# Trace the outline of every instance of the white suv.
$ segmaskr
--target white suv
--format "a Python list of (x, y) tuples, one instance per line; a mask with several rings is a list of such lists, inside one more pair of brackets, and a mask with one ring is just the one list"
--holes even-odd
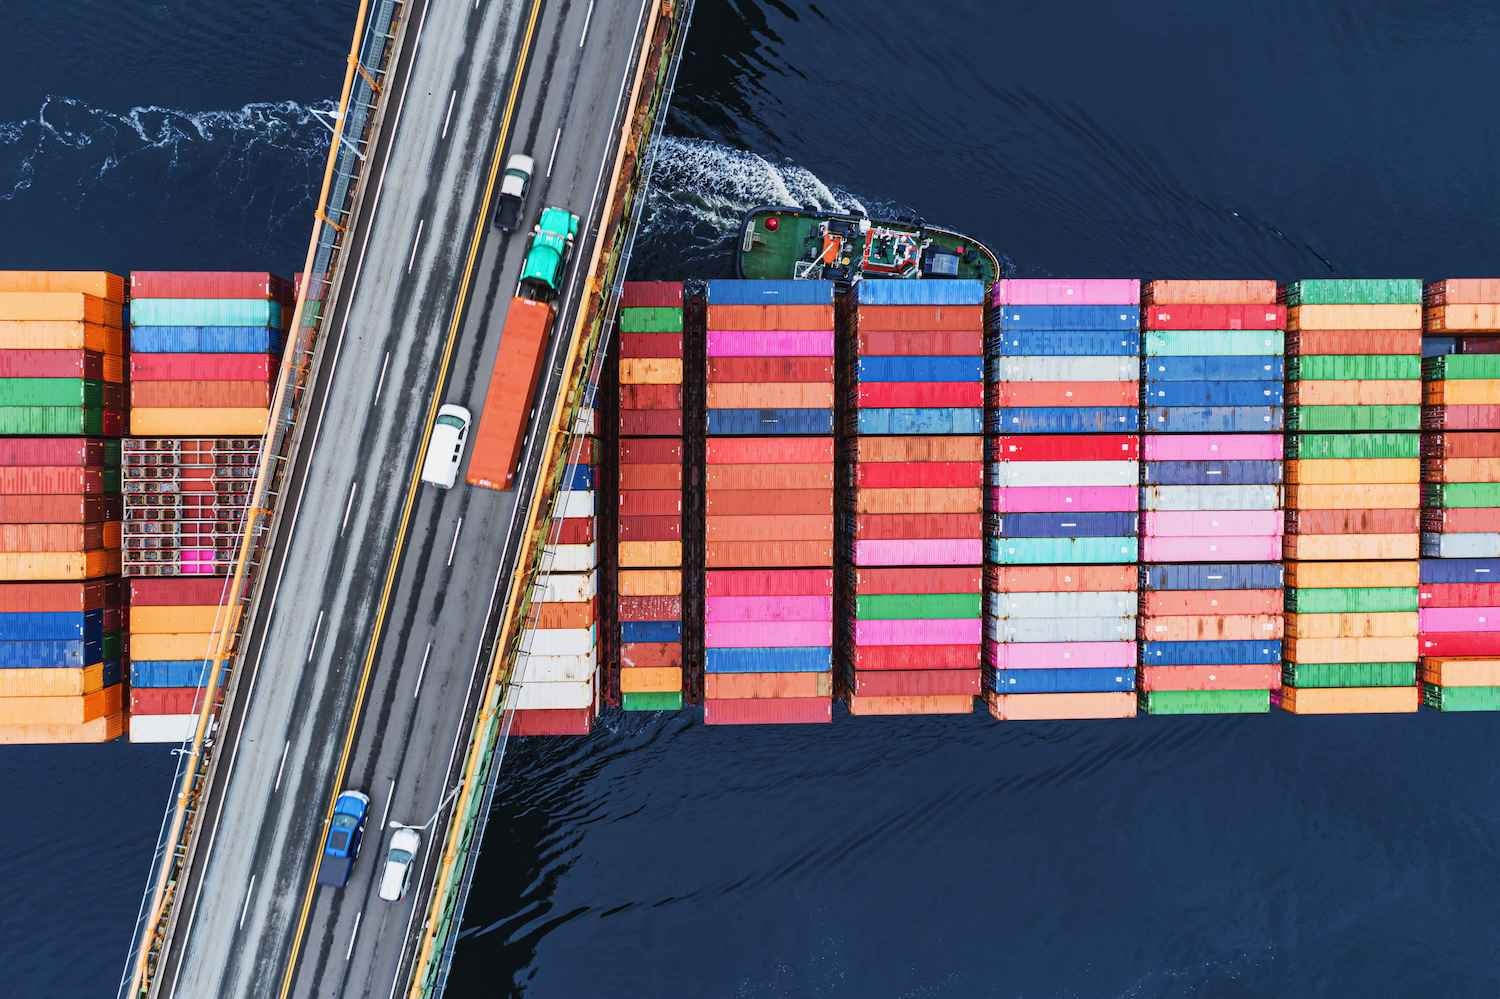
[(392, 902), (401, 900), (406, 893), (415, 859), (421, 845), (421, 838), (415, 830), (408, 828), (401, 828), (394, 833), (386, 857), (381, 879), (379, 894), (381, 899)]
[(445, 404), (440, 409), (431, 433), (421, 475), (422, 481), (444, 489), (451, 488), (456, 481), (471, 421), (470, 413), (466, 408), (453, 404)]

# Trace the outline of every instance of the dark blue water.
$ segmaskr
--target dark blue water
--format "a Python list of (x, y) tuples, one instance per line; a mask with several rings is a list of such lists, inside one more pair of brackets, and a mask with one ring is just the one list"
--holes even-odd
[[(820, 729), (709, 730), (692, 713), (610, 719), (588, 740), (512, 745), (449, 990), (461, 996), (1191, 997), (1496, 996), (1499, 777), (1490, 752), (1500, 728), (1496, 717), (1140, 719), (1136, 721), (1007, 725), (971, 719), (848, 719)], [(1067, 5), (806, 4), (701, 1), (635, 275), (660, 278), (727, 274), (728, 231), (744, 208), (767, 200), (914, 211), (982, 237), (1022, 275), (1205, 276), (1500, 274), (1500, 120), (1492, 110), (1500, 14), (1488, 5), (1278, 2), (1239, 7), (1157, 2)], [(41, 5), (0, 13), (21, 27), (0, 49), (0, 266), (297, 266), (322, 155), (314, 110), (337, 91), (351, 5), (160, 5), (127, 13), (89, 0), (67, 15)], [(15, 995), (96, 995), (114, 984), (171, 766), (164, 749), (0, 750), (0, 780), (12, 796), (3, 838), (11, 889), (0, 911), (0, 957)], [(127, 39), (153, 41), (151, 57), (125, 55)]]

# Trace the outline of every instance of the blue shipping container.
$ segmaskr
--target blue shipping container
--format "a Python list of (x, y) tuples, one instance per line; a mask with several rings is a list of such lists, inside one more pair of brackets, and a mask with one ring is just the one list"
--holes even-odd
[[(158, 688), (206, 686), (209, 676), (207, 660), (132, 660), (130, 666), (130, 682), (133, 687), (148, 688)], [(221, 684), (227, 674), (227, 665), (221, 675)]]
[(102, 659), (102, 642), (79, 640), (36, 640), (32, 641), (0, 641), (0, 667), (15, 668), (84, 667)]
[(281, 351), (282, 333), (268, 328), (208, 326), (163, 326), (159, 327), (137, 327), (131, 330), (129, 338), (132, 351), (142, 353), (256, 353), (277, 354)]
[(1139, 428), (1140, 410), (1133, 407), (1010, 407), (994, 409), (989, 418), (989, 432), (1000, 434), (1013, 433), (1135, 433)]
[(1284, 569), (1280, 563), (1206, 563), (1202, 564), (1151, 564), (1141, 566), (1141, 581), (1143, 589), (1155, 591), (1185, 590), (1253, 590), (1282, 589), (1284, 582)]
[(1145, 433), (1260, 433), (1281, 432), (1285, 425), (1285, 415), (1281, 405), (1269, 406), (1235, 407), (1150, 407), (1146, 409)]
[(35, 640), (66, 640), (87, 639), (97, 642), (103, 639), (103, 610), (79, 612), (0, 612), (0, 641)]
[(1284, 380), (1285, 362), (1282, 356), (1249, 357), (1245, 356), (1187, 356), (1162, 356), (1148, 359), (1143, 366), (1143, 374), (1148, 381), (1243, 381)]
[(991, 353), (1019, 356), (1140, 356), (1141, 338), (1137, 331), (1115, 332), (1068, 332), (1008, 331), (1001, 335), (987, 338), (987, 347)]
[(859, 305), (948, 305), (971, 306), (984, 304), (984, 286), (982, 281), (967, 279), (918, 280), (902, 279), (873, 279), (867, 277), (856, 286)]
[(1425, 583), (1475, 583), (1500, 582), (1500, 558), (1479, 558), (1441, 559), (1425, 558), (1420, 561), (1420, 582)]
[(1000, 330), (1007, 331), (1024, 329), (1035, 330), (1066, 331), (1134, 330), (1139, 328), (1139, 306), (1076, 305), (1072, 306), (1011, 306), (1001, 307), (999, 314)]
[(1283, 482), (1283, 462), (1272, 460), (1203, 460), (1199, 461), (1148, 461), (1142, 463), (1142, 482), (1147, 485), (1263, 485)]
[(878, 356), (864, 355), (857, 360), (857, 379), (863, 382), (978, 382), (984, 379), (984, 358), (980, 356)]
[(781, 672), (830, 672), (832, 668), (832, 651), (830, 647), (784, 647), (780, 648), (706, 648), (705, 653), (705, 671), (712, 673)]
[(811, 280), (747, 280), (717, 279), (707, 282), (706, 299), (710, 305), (832, 305), (834, 288), (832, 282)]
[(975, 435), (983, 433), (983, 410), (979, 408), (873, 408), (857, 410), (857, 432), (862, 435), (907, 434), (932, 434)]
[(1130, 512), (1084, 512), (1080, 513), (1031, 513), (998, 515), (994, 535), (1001, 537), (1027, 537), (1050, 538), (1083, 537), (1117, 537), (1138, 533), (1138, 515)]
[(1283, 401), (1283, 384), (1280, 380), (1240, 381), (1159, 381), (1148, 377), (1146, 389), (1143, 394), (1145, 403), (1152, 407), (1206, 407), (1214, 409), (1281, 406)]
[(1023, 669), (997, 670), (991, 674), (991, 689), (1000, 694), (1035, 693), (1077, 693), (1131, 690), (1135, 687), (1136, 673), (1134, 669), (1086, 668)]
[(648, 643), (681, 642), (681, 620), (655, 622), (641, 621), (625, 621), (620, 623), (620, 638), (622, 642), (629, 643), (637, 642)]
[(1208, 641), (1156, 642), (1149, 641), (1141, 643), (1141, 660), (1143, 665), (1151, 666), (1202, 665), (1257, 665), (1279, 663), (1282, 657), (1282, 643), (1277, 641), (1234, 640), (1212, 640)]
[(561, 488), (569, 490), (588, 490), (593, 488), (593, 481), (592, 466), (580, 464), (569, 466), (563, 478), (563, 484)]
[(833, 431), (833, 409), (708, 409), (707, 414), (707, 435), (715, 436), (831, 435)]
[(1460, 341), (1457, 337), (1437, 336), (1423, 336), (1422, 341), (1422, 354), (1423, 358), (1441, 356), (1458, 353), (1460, 348)]

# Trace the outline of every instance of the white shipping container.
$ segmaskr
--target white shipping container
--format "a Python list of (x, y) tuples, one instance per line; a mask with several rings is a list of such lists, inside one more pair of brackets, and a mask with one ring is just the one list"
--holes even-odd
[(198, 714), (152, 715), (140, 715), (134, 714), (129, 717), (129, 741), (133, 743), (180, 743), (193, 735), (198, 721)]
[(1282, 508), (1282, 488), (1278, 485), (1227, 485), (1145, 486), (1140, 489), (1140, 506), (1142, 510), (1195, 510), (1199, 511), (1218, 510), (1278, 510)]
[(597, 567), (598, 563), (597, 545), (593, 543), (587, 544), (563, 544), (546, 546), (543, 564), (552, 572), (586, 572)]
[(1143, 532), (1146, 536), (1203, 538), (1234, 537), (1279, 537), (1283, 532), (1284, 518), (1279, 510), (1246, 510), (1214, 511), (1149, 511), (1144, 514)]
[(1138, 382), (1140, 378), (1140, 361), (1134, 356), (1024, 356), (1002, 358), (997, 365), (998, 382)]
[(1139, 462), (1126, 460), (1102, 460), (1098, 461), (1003, 461), (991, 463), (988, 472), (989, 485), (999, 487), (1115, 486), (1133, 486), (1139, 484)]
[(1025, 618), (1119, 618), (1135, 616), (1138, 606), (1137, 594), (1134, 590), (1097, 592), (1025, 592), (989, 594), (987, 612), (990, 617), (996, 619)]
[(595, 570), (587, 573), (578, 574), (556, 573), (548, 574), (540, 579), (540, 586), (533, 596), (533, 602), (560, 603), (577, 603), (592, 600), (597, 594), (597, 574)]
[(522, 648), (532, 655), (546, 656), (557, 655), (579, 655), (591, 652), (597, 646), (595, 629), (591, 627), (586, 629), (542, 629), (529, 631), (523, 638)]
[(596, 699), (593, 681), (566, 681), (562, 682), (523, 682), (515, 692), (513, 707), (517, 709), (576, 709), (591, 707)]
[(585, 655), (527, 655), (521, 658), (517, 665), (517, 682), (587, 682), (597, 675), (597, 656), (592, 650)]
[(591, 517), (595, 516), (595, 495), (593, 490), (565, 490), (559, 492), (553, 515), (560, 518)]
[(579, 411), (574, 426), (574, 433), (578, 435), (592, 436), (595, 431), (595, 410), (591, 407), (582, 407)]
[(1500, 533), (1464, 533), (1442, 534), (1429, 533), (1423, 535), (1421, 545), (1423, 558), (1500, 558)]
[(1089, 619), (1065, 618), (1000, 619), (990, 618), (985, 621), (985, 633), (991, 640), (1005, 643), (1122, 641), (1136, 638), (1136, 623), (1134, 618)]

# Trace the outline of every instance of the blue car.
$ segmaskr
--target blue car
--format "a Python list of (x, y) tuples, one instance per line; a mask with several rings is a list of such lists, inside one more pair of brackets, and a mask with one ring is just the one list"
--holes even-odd
[(353, 790), (344, 790), (336, 801), (326, 840), (317, 880), (319, 884), (340, 887), (346, 885), (361, 842), (370, 803), (369, 795)]

